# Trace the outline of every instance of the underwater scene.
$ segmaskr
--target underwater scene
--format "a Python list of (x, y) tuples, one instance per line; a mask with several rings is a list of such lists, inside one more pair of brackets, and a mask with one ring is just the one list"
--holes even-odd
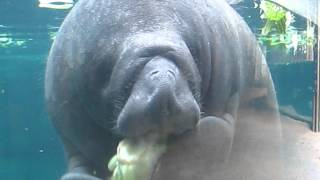
[[(60, 125), (52, 123), (49, 117), (45, 97), (45, 79), (47, 59), (54, 40), (63, 21), (72, 8), (84, 0), (1, 0), (0, 5), (0, 180), (57, 180), (66, 172), (68, 165), (65, 155), (63, 143), (55, 128)], [(242, 0), (237, 1), (227, 0), (246, 22), (255, 36), (265, 56), (273, 81), (280, 114), (302, 123), (311, 130), (313, 123), (313, 114), (316, 74), (317, 44), (317, 23), (302, 16), (303, 12), (290, 9), (292, 7), (279, 6), (283, 4), (265, 0)], [(111, 180), (137, 180), (128, 178), (118, 177), (114, 175)], [(130, 144), (130, 142), (123, 141), (122, 145)], [(154, 178), (158, 180), (167, 178)], [(108, 160), (104, 163), (107, 167)], [(133, 148), (133, 151), (140, 151)]]

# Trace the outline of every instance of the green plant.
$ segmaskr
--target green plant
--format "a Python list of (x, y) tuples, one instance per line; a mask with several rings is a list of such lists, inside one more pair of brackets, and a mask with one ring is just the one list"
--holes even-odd
[(263, 28), (262, 29), (262, 35), (266, 35), (272, 32), (273, 31), (280, 34), (285, 34), (289, 25), (291, 24), (293, 20), (293, 16), (290, 12), (275, 4), (268, 1), (262, 0), (260, 6), (261, 11), (262, 9), (262, 13), (261, 18), (265, 20), (266, 22)]
[(283, 49), (288, 53), (292, 48), (294, 55), (298, 48), (305, 52), (308, 47), (312, 47), (315, 44), (314, 27), (308, 26), (307, 30), (302, 31), (297, 30), (292, 24), (294, 22), (294, 18), (293, 14), (278, 5), (268, 1), (262, 0), (260, 4), (260, 8), (262, 13), (261, 17), (265, 22), (265, 23), (261, 30), (261, 34), (258, 35), (259, 42), (265, 46), (270, 47), (274, 47), (276, 46)]

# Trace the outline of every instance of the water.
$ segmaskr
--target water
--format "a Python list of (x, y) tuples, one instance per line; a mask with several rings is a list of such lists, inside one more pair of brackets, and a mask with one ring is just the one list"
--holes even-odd
[[(43, 96), (45, 60), (51, 45), (50, 32), (56, 31), (66, 13), (41, 9), (37, 7), (37, 1), (28, 0), (28, 1), (8, 0), (0, 2), (0, 13), (1, 15), (0, 24), (0, 117), (0, 179), (16, 180), (20, 179), (29, 180), (45, 179), (52, 180), (57, 180), (65, 170), (66, 166), (64, 162), (63, 149), (54, 129), (46, 114)], [(5, 43), (7, 46), (3, 47)]]
[(6, 179), (56, 179), (64, 170), (64, 164), (63, 151), (60, 143), (54, 131), (45, 111), (44, 107), (43, 94), (44, 56), (29, 56), (23, 57), (14, 57), (5, 56), (0, 58), (0, 70), (1, 78), (0, 82), (1, 90), (0, 100), (1, 118), (0, 125), (1, 129), (0, 144), (0, 155), (1, 159), (0, 168), (0, 177), (6, 177)]
[[(270, 69), (273, 75), (276, 89), (277, 89), (277, 93), (279, 104), (284, 106), (289, 105), (293, 106), (297, 110), (299, 114), (302, 114), (311, 117), (312, 115), (312, 99), (314, 94), (314, 90), (315, 64), (312, 62), (299, 62), (301, 63), (282, 64), (274, 65), (270, 65)], [(296, 80), (293, 82), (292, 80)]]
[[(0, 122), (0, 179), (15, 180), (55, 180), (62, 175), (66, 168), (62, 145), (51, 123), (48, 118), (45, 108), (43, 94), (45, 61), (51, 45), (53, 36), (60, 25), (68, 10), (60, 10), (42, 9), (37, 7), (38, 2), (35, 0), (1, 0), (0, 5)], [(314, 62), (303, 61), (299, 63), (270, 64), (270, 68), (274, 79), (279, 103), (284, 106), (291, 105), (300, 114), (306, 116), (311, 117), (312, 113), (312, 98), (314, 91)], [(234, 6), (244, 17), (254, 32), (257, 32), (262, 23), (260, 19), (258, 10), (253, 8), (253, 4), (246, 1), (239, 6)], [(297, 16), (296, 26), (304, 28), (304, 20)]]

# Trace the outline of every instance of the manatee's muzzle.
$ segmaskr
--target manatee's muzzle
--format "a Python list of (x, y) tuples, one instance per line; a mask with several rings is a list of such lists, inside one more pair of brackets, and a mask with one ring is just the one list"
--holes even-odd
[(163, 134), (180, 134), (186, 131), (194, 128), (199, 119), (200, 113), (199, 107), (190, 90), (187, 82), (178, 68), (174, 63), (163, 57), (155, 57), (145, 65), (132, 89), (131, 93), (125, 105), (118, 116), (117, 123), (117, 129), (119, 133), (125, 136), (137, 136), (152, 132)]

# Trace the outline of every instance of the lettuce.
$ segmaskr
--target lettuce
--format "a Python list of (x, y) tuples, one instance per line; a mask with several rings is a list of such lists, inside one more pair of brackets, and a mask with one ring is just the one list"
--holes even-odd
[(120, 142), (117, 149), (117, 154), (112, 157), (108, 164), (108, 169), (113, 172), (109, 180), (150, 180), (158, 161), (161, 156), (166, 150), (166, 142), (165, 138), (161, 138), (154, 136), (150, 136), (139, 139), (125, 139)]

